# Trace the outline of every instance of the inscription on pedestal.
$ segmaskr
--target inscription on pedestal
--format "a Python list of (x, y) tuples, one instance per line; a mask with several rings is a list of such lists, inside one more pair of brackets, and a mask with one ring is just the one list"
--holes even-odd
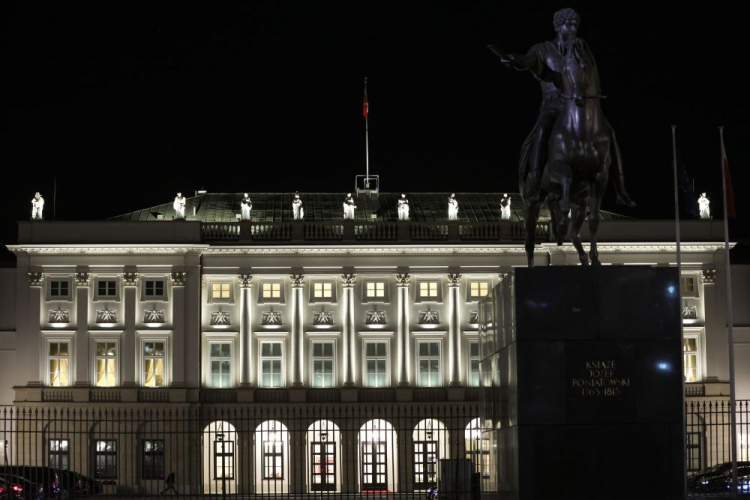
[(614, 359), (607, 359), (605, 360), (589, 360), (584, 362), (582, 368), (583, 376), (574, 376), (571, 381), (573, 388), (583, 397), (616, 397), (620, 396), (631, 387), (631, 381), (630, 377), (622, 376), (622, 370), (619, 370), (618, 362)]

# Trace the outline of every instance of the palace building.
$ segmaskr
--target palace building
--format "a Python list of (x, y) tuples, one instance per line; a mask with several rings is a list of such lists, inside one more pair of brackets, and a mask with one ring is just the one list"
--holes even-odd
[[(180, 493), (422, 492), (436, 482), (441, 459), (470, 458), (474, 474), (490, 484), (498, 482), (491, 442), (483, 438), (478, 302), (502, 280), (511, 279), (514, 267), (526, 266), (522, 202), (516, 194), (504, 202), (502, 193), (456, 193), (458, 216), (449, 220), (447, 193), (358, 193), (352, 215), (344, 218), (346, 193), (300, 193), (302, 213), (292, 194), (251, 193), (243, 206), (244, 193), (198, 193), (194, 196), (101, 221), (81, 222), (20, 221), (18, 243), (7, 246), (17, 257), (16, 267), (0, 270), (0, 404), (0, 441), (3, 465), (45, 465), (71, 469), (101, 481), (108, 493), (153, 494), (163, 490), (165, 475), (173, 472)], [(682, 268), (681, 283), (685, 388), (688, 405), (711, 400), (727, 404), (729, 389), (723, 224), (718, 220), (682, 220)], [(675, 266), (674, 220), (638, 220), (604, 212), (599, 231), (599, 252), (603, 265)], [(750, 267), (734, 266), (733, 274), (737, 399), (750, 399), (750, 309), (741, 306), (750, 294)], [(709, 427), (718, 417), (688, 418), (689, 469), (702, 470), (727, 451)], [(556, 246), (550, 232), (548, 213), (541, 216), (535, 260), (537, 265), (579, 265), (573, 245)], [(405, 216), (398, 200), (409, 200)]]

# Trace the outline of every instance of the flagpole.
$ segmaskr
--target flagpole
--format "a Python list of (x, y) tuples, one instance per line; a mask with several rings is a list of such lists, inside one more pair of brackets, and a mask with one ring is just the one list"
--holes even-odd
[[(673, 167), (674, 193), (675, 219), (676, 253), (676, 263), (678, 271), (678, 296), (680, 308), (682, 307), (682, 287), (681, 264), (681, 242), (678, 191), (677, 156), (676, 151), (676, 125), (671, 125), (672, 139)], [(686, 445), (685, 441), (687, 432), (686, 423), (685, 375), (684, 356), (681, 356), (682, 390), (682, 422), (683, 426), (682, 441), (683, 450)], [(683, 463), (683, 491), (687, 491), (687, 459)], [(681, 312), (680, 314), (681, 348), (684, 349), (684, 325)]]
[(369, 189), (369, 182), (370, 184), (369, 175), (369, 122), (368, 124), (369, 116), (369, 102), (367, 96), (367, 79), (365, 76), (364, 82), (365, 88), (364, 90), (365, 94), (365, 98), (367, 109), (367, 113), (365, 114), (366, 132), (366, 170), (365, 187)]
[(723, 139), (723, 126), (719, 127), (721, 147), (721, 161), (724, 215), (725, 257), (725, 269), (727, 316), (729, 359), (730, 408), (731, 448), (732, 474), (732, 498), (736, 500), (737, 492), (737, 452), (736, 411), (735, 386), (735, 366), (733, 324), (732, 296), (728, 228), (728, 210), (726, 176), (726, 154)]

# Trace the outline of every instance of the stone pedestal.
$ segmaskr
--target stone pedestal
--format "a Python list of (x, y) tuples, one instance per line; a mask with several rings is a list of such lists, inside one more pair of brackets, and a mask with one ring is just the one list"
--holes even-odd
[(566, 267), (516, 269), (514, 280), (503, 280), (480, 306), (480, 338), (483, 379), (492, 381), (487, 400), (484, 438), (489, 440), (491, 472), (484, 480), (484, 489), (490, 497), (517, 500), (558, 498), (575, 499), (683, 499), (683, 425), (679, 285), (676, 268), (635, 267)]

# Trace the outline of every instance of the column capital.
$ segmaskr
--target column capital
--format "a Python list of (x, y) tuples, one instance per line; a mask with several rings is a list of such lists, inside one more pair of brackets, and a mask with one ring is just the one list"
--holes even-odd
[(451, 287), (459, 287), (462, 279), (462, 275), (457, 273), (455, 274), (452, 273), (447, 275), (448, 282), (448, 286)]
[(356, 274), (342, 274), (341, 276), (342, 282), (342, 286), (345, 288), (351, 288), (355, 286), (356, 278)]
[(717, 268), (705, 268), (701, 270), (701, 274), (702, 280), (704, 284), (714, 284), (717, 276)]
[(172, 272), (170, 275), (171, 283), (172, 281), (173, 286), (185, 286), (187, 279), (187, 272)]
[(252, 279), (252, 275), (248, 274), (239, 274), (238, 277), (239, 283), (241, 288), (251, 288), (253, 284)]
[(498, 275), (498, 283), (502, 283), (504, 280), (509, 279), (510, 279), (511, 275), (513, 274), (509, 272), (500, 272)]
[(80, 286), (87, 286), (89, 285), (91, 281), (91, 277), (90, 273), (86, 272), (79, 272), (75, 274), (75, 280), (77, 285)]
[(305, 278), (303, 274), (293, 274), (289, 276), (292, 284), (292, 288), (302, 288), (304, 285), (304, 278)]
[(404, 274), (396, 274), (395, 279), (396, 277), (396, 283), (397, 287), (408, 287), (410, 283), (411, 276), (407, 273), (402, 273)]
[(40, 272), (28, 272), (27, 277), (29, 284), (29, 286), (34, 287), (41, 287), (43, 283), (44, 279), (44, 274)]
[(134, 272), (126, 272), (122, 274), (123, 280), (124, 287), (125, 286), (137, 286), (139, 279), (139, 274)]

